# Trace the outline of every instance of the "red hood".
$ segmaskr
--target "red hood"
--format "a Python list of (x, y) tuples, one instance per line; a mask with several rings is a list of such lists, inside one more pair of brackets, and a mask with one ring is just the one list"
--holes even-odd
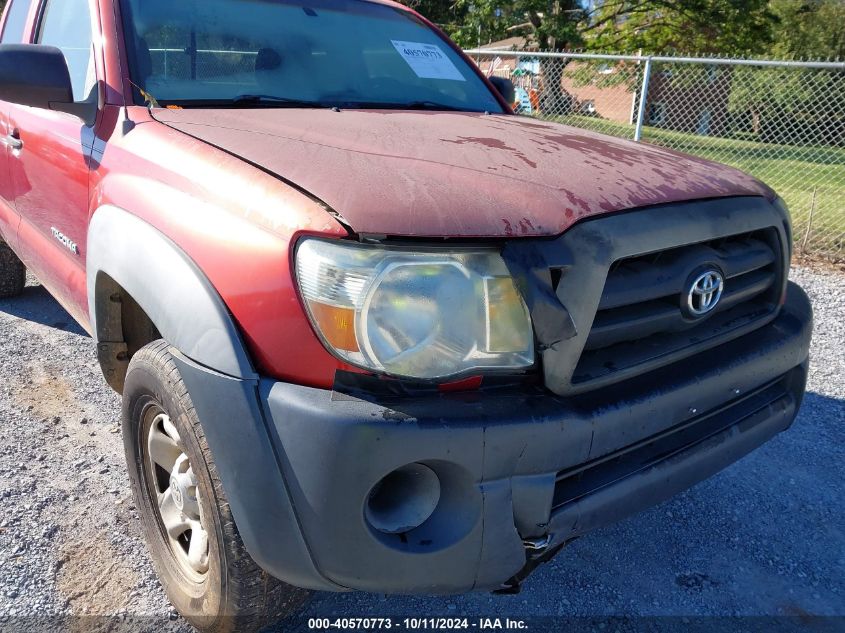
[(772, 195), (771, 191), (757, 180), (732, 168), (646, 144), (635, 143), (562, 125), (513, 116), (454, 113), (262, 109), (238, 110), (185, 109), (156, 111), (156, 118), (172, 127), (247, 160), (311, 193), (334, 209), (353, 230), (359, 233), (413, 236), (535, 236), (560, 234), (581, 218), (648, 205), (736, 195)]

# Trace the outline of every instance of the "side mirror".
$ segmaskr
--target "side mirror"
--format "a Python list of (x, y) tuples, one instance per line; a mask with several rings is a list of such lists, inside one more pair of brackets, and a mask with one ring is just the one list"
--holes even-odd
[(516, 100), (516, 93), (514, 85), (512, 81), (503, 77), (491, 76), (489, 79), (492, 84), (502, 96), (509, 105), (513, 104)]
[(83, 102), (74, 102), (72, 83), (65, 58), (60, 49), (51, 46), (30, 44), (0, 45), (0, 100), (21, 105), (70, 113), (84, 121), (86, 125), (93, 125), (98, 110), (96, 96), (92, 91), (92, 98)]
[(28, 44), (16, 45), (0, 45), (0, 100), (36, 108), (51, 109), (62, 104), (74, 103), (72, 85), (66, 61), (61, 51), (57, 48), (49, 46)]

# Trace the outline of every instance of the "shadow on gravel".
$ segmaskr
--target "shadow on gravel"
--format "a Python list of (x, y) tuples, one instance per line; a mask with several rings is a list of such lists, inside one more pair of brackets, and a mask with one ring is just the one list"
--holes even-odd
[(22, 295), (14, 298), (0, 300), (0, 312), (11, 316), (80, 336), (87, 337), (89, 336), (49, 293), (42, 285), (31, 285), (26, 287)]

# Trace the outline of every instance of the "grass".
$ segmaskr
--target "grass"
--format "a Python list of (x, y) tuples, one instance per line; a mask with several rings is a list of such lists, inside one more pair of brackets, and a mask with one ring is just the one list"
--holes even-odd
[[(845, 253), (845, 148), (818, 146), (795, 146), (701, 136), (645, 126), (642, 140), (733, 166), (749, 173), (767, 183), (787, 202), (793, 215), (796, 243), (809, 251), (838, 255)], [(633, 138), (633, 126), (591, 117), (572, 115), (554, 118), (559, 122), (625, 138)]]

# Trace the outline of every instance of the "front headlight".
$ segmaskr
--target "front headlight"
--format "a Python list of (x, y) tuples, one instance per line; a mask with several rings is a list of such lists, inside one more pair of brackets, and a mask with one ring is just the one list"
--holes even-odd
[(350, 364), (395, 376), (422, 379), (441, 379), (486, 369), (524, 369), (534, 364), (534, 337), (528, 310), (498, 251), (483, 249), (443, 252), (432, 249), (412, 251), (392, 248), (306, 238), (296, 252), (297, 279), (311, 322), (329, 350)]

